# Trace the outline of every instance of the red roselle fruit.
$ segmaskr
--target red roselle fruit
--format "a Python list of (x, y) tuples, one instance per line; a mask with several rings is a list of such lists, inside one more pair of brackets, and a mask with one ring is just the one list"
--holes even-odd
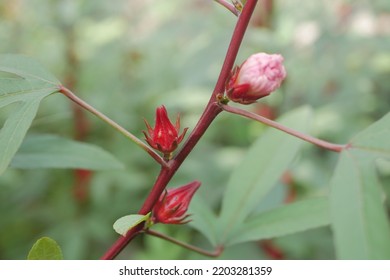
[(243, 104), (250, 104), (255, 102), (259, 99), (268, 95), (279, 87), (286, 76), (286, 71), (283, 65), (283, 57), (279, 54), (274, 54), (258, 53), (251, 56), (239, 67), (236, 66), (233, 70), (227, 82), (225, 91), (228, 98), (234, 102), (237, 102)]
[(170, 159), (172, 152), (176, 149), (178, 145), (183, 139), (188, 128), (184, 129), (181, 135), (179, 135), (180, 127), (180, 117), (178, 114), (175, 125), (172, 124), (168, 117), (167, 111), (165, 107), (161, 106), (156, 109), (156, 114), (155, 125), (154, 130), (145, 119), (146, 127), (147, 125), (148, 132), (143, 131), (147, 142), (151, 147), (163, 153), (165, 159)]
[(186, 213), (191, 200), (193, 196), (201, 184), (199, 181), (195, 181), (183, 186), (166, 190), (162, 193), (159, 199), (153, 208), (152, 215), (152, 220), (154, 223), (177, 224), (182, 224), (190, 222), (190, 220), (186, 220), (190, 215)]

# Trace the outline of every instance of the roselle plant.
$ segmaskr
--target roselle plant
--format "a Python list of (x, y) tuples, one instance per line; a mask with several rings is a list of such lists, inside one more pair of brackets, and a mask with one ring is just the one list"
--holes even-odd
[[(385, 115), (343, 144), (337, 144), (322, 140), (307, 134), (311, 113), (309, 106), (294, 109), (275, 121), (250, 111), (250, 105), (271, 94), (278, 94), (277, 90), (289, 74), (283, 64), (283, 54), (256, 52), (243, 61), (235, 61), (257, 1), (249, 0), (243, 4), (239, 1), (216, 1), (238, 17), (219, 76), (209, 100), (194, 128), (190, 129), (180, 121), (180, 116), (173, 118), (175, 112), (163, 104), (157, 108), (154, 123), (145, 115), (144, 139), (139, 139), (136, 132), (130, 132), (78, 96), (34, 60), (20, 55), (0, 55), (0, 70), (4, 75), (0, 75), (0, 108), (13, 107), (0, 131), (0, 173), (5, 172), (9, 166), (27, 168), (33, 164), (45, 168), (61, 167), (78, 169), (82, 177), (90, 177), (89, 170), (98, 170), (107, 164), (116, 169), (123, 166), (111, 154), (95, 146), (50, 135), (38, 136), (23, 141), (43, 99), (52, 94), (61, 94), (82, 109), (90, 112), (141, 148), (161, 167), (155, 179), (145, 200), (140, 203), (138, 213), (126, 213), (114, 223), (114, 229), (120, 236), (102, 255), (102, 259), (113, 259), (137, 236), (142, 234), (156, 237), (207, 256), (218, 257), (230, 246), (257, 240), (264, 240), (329, 225), (332, 229), (335, 249), (338, 259), (390, 259), (390, 232), (389, 221), (384, 202), (386, 198), (379, 182), (375, 167), (377, 159), (390, 159), (390, 114)], [(222, 114), (230, 118), (241, 116), (255, 122), (263, 123), (269, 127), (248, 151), (242, 162), (232, 171), (221, 200), (221, 208), (218, 216), (197, 194), (198, 189), (210, 187), (193, 178), (192, 182), (176, 187), (167, 186), (196, 146), (215, 119)], [(288, 169), (297, 155), (304, 140), (329, 153), (338, 153), (338, 162), (329, 181), (329, 192), (321, 195), (287, 203), (270, 210), (258, 212), (257, 208), (264, 198), (281, 178), (288, 178)], [(176, 239), (155, 229), (155, 224), (170, 224), (179, 231), (185, 226), (191, 226), (204, 235), (211, 245), (211, 249), (200, 248)], [(53, 240), (44, 237), (35, 244), (29, 255), (30, 259), (50, 258), (62, 259), (61, 250)], [(72, 161), (59, 163), (50, 157), (66, 154)], [(275, 250), (269, 243), (263, 243), (271, 255), (276, 255)], [(47, 255), (40, 255), (44, 246)]]

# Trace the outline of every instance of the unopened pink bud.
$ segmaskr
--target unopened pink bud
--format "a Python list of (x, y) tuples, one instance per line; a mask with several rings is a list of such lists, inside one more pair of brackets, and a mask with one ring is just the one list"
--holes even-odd
[(279, 87), (286, 76), (286, 71), (283, 65), (283, 57), (279, 54), (274, 54), (258, 53), (249, 57), (240, 67), (236, 67), (232, 72), (226, 86), (226, 94), (229, 99), (235, 102), (246, 104), (254, 103), (257, 100), (268, 95)]

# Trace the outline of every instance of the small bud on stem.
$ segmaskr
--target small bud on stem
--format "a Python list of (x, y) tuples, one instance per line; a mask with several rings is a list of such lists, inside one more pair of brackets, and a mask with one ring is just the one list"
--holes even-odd
[(187, 223), (191, 220), (186, 220), (189, 216), (189, 214), (186, 214), (188, 207), (193, 196), (201, 184), (199, 181), (194, 181), (178, 188), (169, 189), (162, 193), (159, 199), (155, 205), (152, 212), (153, 214), (152, 219), (154, 223), (177, 224), (182, 224)]
[(234, 102), (237, 102), (243, 104), (250, 104), (255, 102), (259, 99), (268, 95), (279, 87), (286, 76), (286, 71), (282, 63), (284, 58), (278, 54), (257, 53), (251, 56), (239, 67), (235, 67), (232, 71), (230, 77), (227, 82), (225, 91), (228, 98)]
[(169, 160), (173, 151), (177, 148), (178, 144), (182, 141), (188, 128), (185, 128), (182, 134), (179, 137), (180, 125), (180, 118), (178, 114), (178, 116), (175, 125), (172, 124), (168, 117), (167, 111), (165, 107), (161, 106), (156, 109), (156, 118), (154, 130), (145, 119), (146, 127), (147, 125), (148, 132), (143, 131), (147, 142), (151, 147), (163, 153), (166, 160)]

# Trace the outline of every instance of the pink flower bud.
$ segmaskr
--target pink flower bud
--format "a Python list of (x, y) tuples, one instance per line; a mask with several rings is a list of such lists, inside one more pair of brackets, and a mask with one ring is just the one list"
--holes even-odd
[(231, 100), (243, 104), (248, 104), (256, 102), (256, 100), (268, 95), (279, 87), (286, 76), (286, 71), (282, 63), (284, 58), (278, 54), (257, 53), (251, 56), (239, 67), (234, 68), (228, 81), (226, 87), (226, 95)]
[(148, 130), (148, 135), (144, 130), (143, 132), (145, 136), (147, 142), (151, 147), (160, 151), (169, 158), (171, 153), (176, 149), (178, 145), (183, 139), (186, 132), (188, 128), (185, 128), (182, 134), (179, 137), (180, 125), (180, 118), (178, 114), (175, 125), (172, 124), (168, 117), (167, 111), (165, 107), (161, 106), (156, 109), (155, 129), (152, 129), (148, 122), (144, 120)]
[(160, 197), (156, 204), (154, 205), (152, 213), (153, 213), (152, 219), (154, 223), (177, 224), (182, 224), (187, 223), (191, 220), (186, 220), (190, 215), (186, 214), (188, 207), (193, 196), (201, 184), (199, 181), (194, 181), (186, 185), (176, 188), (166, 190)]

